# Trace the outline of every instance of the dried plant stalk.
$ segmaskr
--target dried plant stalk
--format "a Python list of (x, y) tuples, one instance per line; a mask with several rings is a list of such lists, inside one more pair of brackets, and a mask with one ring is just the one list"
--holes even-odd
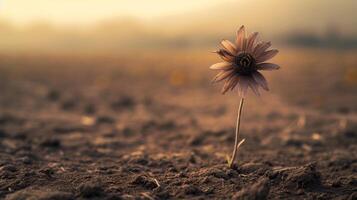
[(244, 103), (244, 98), (241, 98), (239, 106), (237, 118), (236, 125), (235, 138), (235, 142), (233, 152), (231, 158), (228, 163), (229, 167), (232, 168), (236, 157), (237, 149), (244, 143), (245, 139), (241, 140), (238, 144), (238, 139), (240, 127), (241, 115)]

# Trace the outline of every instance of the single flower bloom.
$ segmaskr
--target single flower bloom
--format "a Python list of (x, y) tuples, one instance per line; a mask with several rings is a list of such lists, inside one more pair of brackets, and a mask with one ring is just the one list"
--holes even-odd
[(240, 96), (245, 96), (249, 87), (257, 95), (259, 95), (259, 87), (260, 87), (267, 91), (269, 90), (267, 81), (259, 71), (260, 70), (276, 70), (280, 68), (278, 65), (266, 62), (267, 61), (275, 56), (279, 52), (276, 49), (268, 50), (271, 45), (271, 42), (256, 42), (258, 34), (257, 32), (251, 33), (247, 38), (245, 32), (245, 27), (241, 26), (237, 33), (236, 41), (233, 43), (228, 40), (223, 40), (220, 44), (224, 47), (215, 52), (221, 57), (224, 62), (216, 63), (209, 68), (215, 70), (220, 70), (220, 72), (216, 75), (212, 81), (215, 82), (225, 81), (222, 91), (224, 95), (228, 90), (233, 90), (237, 85)]

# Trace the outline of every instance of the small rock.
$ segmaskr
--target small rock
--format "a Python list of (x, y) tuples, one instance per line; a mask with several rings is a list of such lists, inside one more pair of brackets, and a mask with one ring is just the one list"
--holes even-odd
[(197, 162), (197, 160), (195, 154), (191, 154), (188, 161), (191, 163), (196, 164)]
[(210, 194), (214, 193), (214, 188), (210, 187), (205, 187), (207, 188), (203, 188), (202, 192), (206, 194)]
[(188, 144), (192, 146), (197, 146), (202, 144), (204, 140), (204, 136), (202, 135), (193, 135), (195, 136), (191, 136), (188, 141)]
[(96, 119), (96, 123), (99, 124), (111, 124), (115, 123), (115, 119), (113, 117), (107, 116), (100, 116)]
[(346, 130), (343, 135), (347, 138), (353, 139), (357, 139), (357, 132), (353, 130)]
[(179, 173), (175, 175), (175, 177), (180, 178), (186, 178), (189, 176), (184, 172), (179, 172)]
[(198, 188), (196, 186), (190, 185), (183, 185), (182, 188), (183, 193), (187, 195), (198, 195), (202, 194), (202, 191)]
[(16, 172), (18, 169), (17, 170), (16, 166), (9, 164), (1, 167), (0, 166), (0, 170), (3, 171), (12, 172)]
[(139, 175), (135, 177), (131, 182), (132, 184), (139, 185), (145, 188), (150, 189), (154, 189), (158, 187), (158, 186), (155, 180), (146, 176), (142, 175)]
[(239, 175), (239, 174), (236, 170), (230, 169), (229, 168), (226, 172), (226, 174), (230, 177), (238, 177)]
[(284, 143), (285, 146), (291, 146), (298, 147), (302, 147), (304, 143), (303, 142), (301, 139), (295, 138), (289, 138), (285, 140)]
[(100, 182), (84, 182), (86, 183), (82, 183), (79, 187), (79, 190), (80, 196), (88, 198), (91, 197), (95, 197), (102, 196), (104, 192), (104, 190)]
[(44, 174), (48, 177), (52, 177), (55, 173), (55, 172), (52, 168), (46, 167), (44, 168), (39, 170), (39, 172)]
[(60, 92), (56, 90), (50, 90), (49, 92), (48, 90), (47, 98), (48, 100), (53, 101), (58, 101), (60, 98)]
[(135, 106), (135, 102), (133, 98), (129, 96), (124, 96), (120, 98), (116, 101), (114, 101), (111, 105), (112, 108), (117, 110), (126, 109), (131, 109)]
[(337, 188), (337, 187), (341, 187), (342, 186), (342, 182), (339, 180), (335, 180), (337, 181), (333, 181), (331, 184), (331, 186)]
[(88, 105), (85, 105), (84, 109), (84, 113), (88, 115), (92, 115), (96, 113), (96, 109), (95, 105), (91, 104), (86, 104)]
[(27, 165), (32, 164), (32, 159), (30, 157), (26, 156), (24, 157), (23, 157), (19, 159), (22, 163), (27, 164)]
[(154, 193), (157, 198), (158, 196), (158, 199), (170, 199), (170, 195), (171, 196), (167, 189), (166, 189), (162, 187), (157, 187), (159, 188), (154, 189)]
[(357, 186), (357, 178), (352, 176), (350, 178), (349, 176), (348, 184), (353, 186)]
[(225, 179), (226, 180), (230, 178), (224, 171), (217, 169), (216, 169), (211, 172), (209, 174), (217, 178)]
[(47, 138), (41, 142), (40, 145), (43, 147), (57, 148), (61, 146), (61, 141), (59, 139), (53, 138)]
[(348, 107), (344, 106), (341, 106), (337, 108), (337, 111), (342, 114), (346, 114), (350, 113), (350, 109)]
[(144, 157), (135, 157), (129, 160), (130, 163), (133, 163), (141, 165), (148, 165), (149, 163), (149, 159), (147, 157), (143, 156)]
[[(341, 132), (343, 133), (338, 135), (341, 137), (343, 137), (347, 139), (357, 139), (357, 124), (355, 123), (348, 123), (346, 122), (345, 128), (344, 126), (344, 131)], [(353, 142), (352, 140), (351, 142)]]
[(232, 199), (241, 200), (262, 200), (267, 199), (268, 195), (269, 195), (270, 187), (269, 182), (267, 178), (263, 178), (259, 180), (259, 181), (252, 185), (248, 187), (244, 188), (235, 194)]
[(169, 172), (176, 173), (178, 172), (177, 168), (173, 166), (174, 167), (169, 167), (167, 171)]
[(74, 110), (77, 105), (76, 101), (74, 100), (68, 100), (64, 101), (61, 105), (61, 108), (66, 111)]

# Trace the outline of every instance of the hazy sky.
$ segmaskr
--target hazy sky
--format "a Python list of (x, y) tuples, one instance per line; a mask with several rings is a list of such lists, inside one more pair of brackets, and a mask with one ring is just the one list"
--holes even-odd
[(357, 34), (357, 0), (0, 0), (0, 20), (9, 20), (16, 25), (21, 25), (33, 22), (43, 21), (59, 25), (86, 25), (109, 19), (124, 17), (132, 17), (143, 20), (145, 25), (153, 25), (163, 30), (172, 27), (178, 27), (186, 31), (191, 25), (191, 29), (195, 29), (199, 28), (210, 32), (214, 29), (220, 28), (225, 30), (229, 30), (242, 24), (245, 24), (268, 33), (271, 32), (277, 33), (304, 29), (305, 30), (318, 30), (322, 31), (329, 27), (337, 27), (341, 32)]
[(143, 19), (149, 19), (166, 15), (177, 14), (187, 12), (198, 9), (212, 6), (217, 3), (232, 2), (232, 0), (150, 0), (0, 0), (0, 17), (2, 18), (9, 19), (18, 24), (22, 24), (39, 20), (44, 20), (62, 24), (69, 24), (78, 23), (85, 24), (104, 19), (120, 16), (131, 16)]

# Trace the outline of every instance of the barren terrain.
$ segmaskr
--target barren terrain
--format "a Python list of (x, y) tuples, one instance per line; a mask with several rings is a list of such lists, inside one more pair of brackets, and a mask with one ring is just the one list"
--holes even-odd
[(355, 52), (335, 52), (319, 50), (285, 50), (276, 60), (283, 68), (279, 71), (266, 73), (271, 84), (271, 93), (265, 93), (260, 97), (248, 96), (244, 109), (240, 137), (247, 139), (239, 150), (237, 162), (234, 169), (227, 168), (226, 157), (231, 154), (234, 141), (234, 127), (239, 97), (235, 92), (222, 96), (219, 92), (221, 87), (210, 85), (210, 79), (214, 74), (207, 67), (218, 60), (206, 51), (162, 53), (133, 53), (129, 55), (41, 55), (21, 54), (0, 56), (0, 199), (62, 199), (259, 199), (357, 199), (357, 77)]

